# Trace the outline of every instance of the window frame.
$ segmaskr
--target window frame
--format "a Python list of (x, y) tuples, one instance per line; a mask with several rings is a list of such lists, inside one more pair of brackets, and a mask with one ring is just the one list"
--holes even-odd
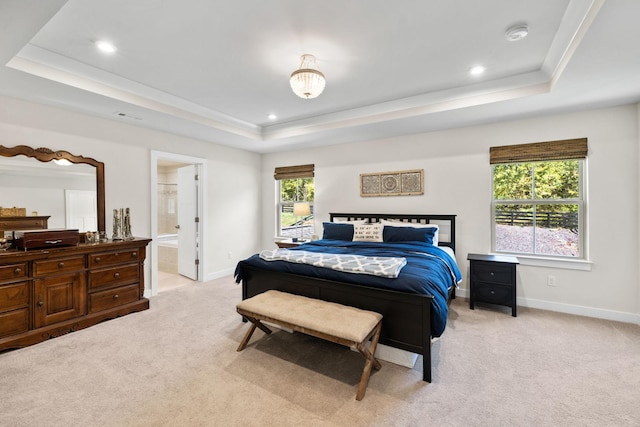
[[(315, 195), (315, 164), (304, 165), (276, 167), (274, 172), (275, 186), (275, 203), (276, 207), (275, 234), (276, 238), (287, 238), (298, 237), (285, 235), (282, 230), (282, 214), (284, 206), (291, 206), (292, 210), (294, 203), (303, 202), (309, 203), (312, 218), (314, 214), (314, 200), (298, 200), (298, 191), (296, 191), (296, 200), (290, 201), (282, 201), (282, 181), (287, 180), (301, 180), (308, 179), (312, 180)], [(302, 238), (307, 239), (314, 235), (315, 231), (315, 221), (311, 220), (311, 230), (308, 236), (303, 234)]]
[[(588, 212), (587, 191), (587, 157), (579, 158), (551, 159), (507, 162), (491, 164), (491, 202), (490, 206), (491, 212), (491, 251), (498, 254), (508, 254), (523, 258), (574, 263), (583, 263), (589, 261), (587, 219)], [(578, 204), (578, 250), (579, 256), (573, 256), (554, 254), (545, 254), (535, 253), (536, 242), (535, 223), (536, 219), (534, 215), (534, 230), (532, 244), (533, 252), (518, 252), (497, 250), (496, 211), (496, 206), (502, 204), (525, 204), (534, 206), (556, 204)], [(508, 164), (531, 164), (566, 160), (578, 161), (579, 172), (578, 185), (579, 198), (571, 199), (535, 199), (535, 181), (532, 181), (532, 194), (531, 199), (495, 199), (494, 186), (494, 171), (496, 166)]]

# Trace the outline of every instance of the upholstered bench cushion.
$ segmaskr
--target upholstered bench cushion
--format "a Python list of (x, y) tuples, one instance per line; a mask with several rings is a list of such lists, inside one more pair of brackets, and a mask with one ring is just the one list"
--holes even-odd
[(307, 329), (321, 332), (358, 343), (363, 342), (382, 318), (381, 314), (338, 304), (273, 290), (270, 290), (245, 300), (238, 304), (237, 308), (274, 319), (300, 326)]

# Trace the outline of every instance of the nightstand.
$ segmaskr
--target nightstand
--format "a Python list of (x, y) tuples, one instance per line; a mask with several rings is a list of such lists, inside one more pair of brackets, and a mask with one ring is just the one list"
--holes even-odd
[(475, 302), (481, 302), (512, 307), (512, 316), (516, 318), (516, 267), (519, 262), (517, 258), (512, 256), (487, 255), (475, 254), (468, 254), (467, 258), (470, 262), (470, 275), (469, 279), (470, 289), (470, 309), (474, 309)]
[(277, 241), (275, 242), (279, 249), (280, 248), (289, 248), (296, 247), (304, 243), (308, 242), (308, 240), (303, 241), (299, 240), (295, 242), (290, 239), (284, 239), (286, 240)]

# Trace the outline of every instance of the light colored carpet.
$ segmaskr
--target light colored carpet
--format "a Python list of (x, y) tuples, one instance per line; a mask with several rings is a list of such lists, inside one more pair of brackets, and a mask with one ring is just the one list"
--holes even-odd
[(300, 334), (277, 332), (268, 337), (258, 330), (245, 351), (235, 351), (247, 327), (234, 310), (242, 291), (230, 277), (206, 283), (196, 283), (165, 292), (151, 300), (151, 309), (22, 349), (0, 353), (0, 426), (427, 426), (640, 426), (640, 326), (521, 308), (517, 318), (510, 317), (509, 310), (482, 306), (470, 311), (466, 300), (459, 298), (452, 303), (447, 331), (433, 346), (434, 371), (432, 384), (421, 381), (421, 357), (412, 370), (383, 361), (381, 370), (373, 374), (363, 401), (354, 400), (364, 360), (360, 355), (345, 348)]

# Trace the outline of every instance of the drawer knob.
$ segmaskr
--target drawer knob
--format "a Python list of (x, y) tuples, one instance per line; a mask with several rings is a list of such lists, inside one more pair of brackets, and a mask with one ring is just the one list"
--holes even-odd
[(134, 258), (138, 257), (137, 256), (137, 252), (133, 252), (132, 254), (131, 252), (131, 257)]
[(59, 262), (58, 265), (59, 268), (63, 268), (65, 266), (64, 262)]
[(119, 297), (118, 293), (117, 295), (116, 293), (113, 297), (113, 299), (118, 299)]
[(120, 273), (119, 272), (115, 272), (114, 274), (114, 278), (116, 278), (116, 279), (120, 277)]
[(18, 267), (19, 268), (15, 268), (14, 273), (15, 274), (20, 274), (22, 273), (22, 269)]
[(494, 276), (494, 272), (493, 271), (489, 273), (491, 274), (489, 275)]
[(41, 307), (45, 304), (44, 303), (40, 298), (37, 304), (40, 308)]
[(494, 292), (496, 291), (492, 290), (491, 289), (490, 294), (494, 295), (496, 293)]
[(101, 258), (100, 257), (96, 257), (95, 260), (96, 264), (97, 263), (101, 261)]

